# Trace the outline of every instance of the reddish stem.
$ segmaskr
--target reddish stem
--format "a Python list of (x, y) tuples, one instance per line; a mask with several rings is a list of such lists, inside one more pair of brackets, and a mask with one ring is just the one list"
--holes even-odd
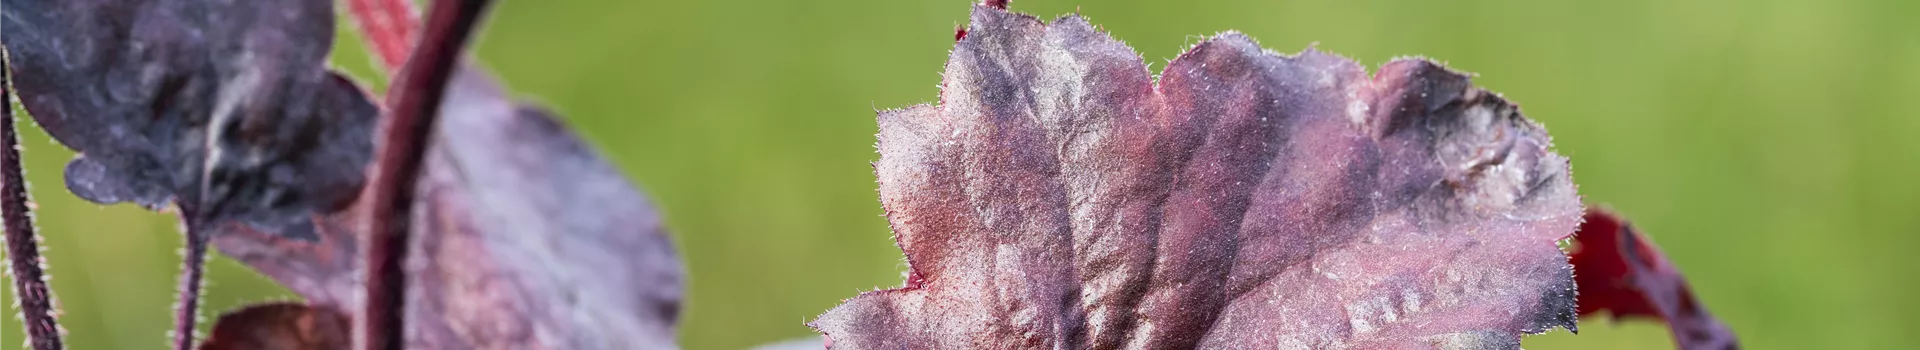
[(490, 0), (439, 0), (432, 4), (422, 45), (417, 46), (389, 93), (389, 105), (393, 114), (387, 121), (371, 184), (374, 188), (371, 199), (369, 239), (367, 258), (368, 276), (365, 298), (358, 326), (357, 350), (400, 350), (404, 344), (404, 326), (406, 278), (403, 267), (408, 251), (414, 192), (436, 118), (451, 77), (459, 62), (463, 48)]
[(416, 39), (415, 29), (419, 24), (419, 20), (409, 0), (347, 0), (347, 6), (351, 17), (360, 29), (369, 48), (377, 55), (385, 69), (390, 72), (401, 69)]
[(32, 220), (30, 198), (24, 177), (17, 131), (13, 115), (12, 91), (9, 78), (10, 68), (4, 50), (0, 48), (0, 144), (0, 171), (0, 210), (0, 217), (4, 222), (4, 238), (17, 305), (21, 311), (21, 318), (31, 348), (37, 350), (53, 350), (62, 349), (61, 329), (57, 321), (57, 302), (46, 282), (43, 259), (40, 253), (40, 240)]

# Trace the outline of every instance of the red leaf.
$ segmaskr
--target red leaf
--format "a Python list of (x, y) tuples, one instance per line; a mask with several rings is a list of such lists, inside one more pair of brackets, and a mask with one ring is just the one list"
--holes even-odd
[(1571, 257), (1577, 273), (1576, 280), (1580, 288), (1578, 313), (1585, 316), (1607, 309), (1615, 318), (1648, 317), (1667, 322), (1679, 350), (1739, 349), (1738, 341), (1730, 329), (1713, 317), (1693, 295), (1685, 279), (1654, 245), (1624, 220), (1609, 211), (1594, 209), (1588, 211), (1576, 237), (1578, 247)]
[(1216, 36), (1177, 58), (1155, 82), (1136, 52), (1072, 15), (1050, 23), (988, 6), (975, 6), (967, 35), (951, 51), (939, 104), (881, 112), (877, 169), (883, 206), (911, 269), (905, 287), (861, 294), (811, 323), (839, 348), (1291, 348), (1518, 347), (1518, 335), (1574, 326), (1574, 286), (1567, 257), (1554, 245), (1578, 224), (1581, 207), (1564, 158), (1551, 152), (1545, 131), (1496, 94), (1473, 87), (1465, 76), (1424, 60), (1394, 60), (1371, 79), (1351, 60), (1309, 49), (1296, 56), (1276, 56), (1237, 32)]

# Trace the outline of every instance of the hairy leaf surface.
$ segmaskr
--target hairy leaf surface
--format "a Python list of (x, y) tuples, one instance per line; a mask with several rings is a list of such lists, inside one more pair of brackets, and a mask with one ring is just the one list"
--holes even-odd
[(989, 6), (975, 6), (968, 30), (951, 52), (939, 103), (880, 112), (878, 177), (882, 204), (910, 268), (905, 287), (860, 294), (811, 323), (837, 348), (1518, 348), (1520, 334), (1574, 327), (1574, 285), (1567, 256), (1554, 245), (1576, 227), (1582, 211), (1565, 158), (1551, 152), (1548, 134), (1498, 95), (1473, 86), (1466, 76), (1425, 60), (1405, 59), (1388, 63), (1371, 77), (1354, 61), (1311, 49), (1292, 57), (1271, 53), (1237, 32), (1214, 36), (1171, 61), (1156, 82), (1136, 52), (1073, 15), (1049, 23)]

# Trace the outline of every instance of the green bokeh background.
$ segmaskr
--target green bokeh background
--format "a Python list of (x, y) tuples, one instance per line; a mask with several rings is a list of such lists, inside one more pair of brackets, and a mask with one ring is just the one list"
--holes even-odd
[[(1209, 34), (1238, 29), (1285, 53), (1314, 44), (1374, 66), (1399, 55), (1423, 55), (1481, 75), (1476, 82), (1523, 104), (1525, 113), (1548, 126), (1561, 153), (1572, 157), (1582, 194), (1630, 215), (1689, 276), (1698, 295), (1754, 349), (1900, 348), (1920, 341), (1913, 287), (1920, 284), (1920, 203), (1920, 1), (1635, 0), (1631, 1), (1120, 1), (1025, 0), (1013, 9), (1049, 17), (1078, 11), (1140, 51), (1156, 68)], [(872, 172), (875, 110), (932, 101), (955, 26), (967, 21), (966, 0), (712, 1), (519, 1), (500, 3), (481, 40), (477, 55), (526, 98), (554, 107), (658, 201), (693, 273), (680, 341), (688, 349), (735, 349), (812, 334), (802, 323), (857, 292), (899, 285), (904, 265), (881, 217)], [(24, 143), (53, 275), (73, 349), (162, 349), (178, 259), (179, 236), (171, 218), (126, 206), (102, 207), (76, 200), (62, 188), (58, 170), (73, 155), (30, 126)], [(1589, 318), (1577, 336), (1561, 332), (1526, 339), (1529, 349), (1628, 349), (1669, 347), (1665, 330), (1654, 324)], [(291, 295), (231, 261), (215, 258), (205, 314)], [(343, 30), (335, 63), (376, 86), (379, 79), (350, 31)], [(3, 320), (0, 348), (17, 349), (22, 338), (16, 320)]]

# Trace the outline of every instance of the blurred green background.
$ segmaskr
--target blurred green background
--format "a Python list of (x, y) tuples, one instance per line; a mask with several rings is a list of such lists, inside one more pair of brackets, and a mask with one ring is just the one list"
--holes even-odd
[[(1420, 54), (1481, 75), (1476, 81), (1522, 104), (1526, 114), (1550, 127), (1560, 152), (1572, 157), (1583, 195), (1629, 214), (1689, 276), (1699, 296), (1754, 349), (1899, 348), (1920, 342), (1913, 289), (1920, 279), (1920, 156), (1920, 1), (1470, 1), (1109, 1), (1025, 0), (1013, 9), (1049, 18), (1077, 11), (1135, 47), (1158, 69), (1183, 49), (1220, 30), (1242, 30), (1281, 52), (1296, 52), (1312, 43), (1375, 67), (1391, 57)], [(836, 1), (505, 1), (497, 7), (478, 47), (479, 56), (524, 97), (551, 105), (658, 200), (693, 273), (681, 340), (688, 349), (735, 349), (812, 334), (802, 323), (860, 291), (899, 285), (904, 265), (881, 217), (872, 172), (875, 110), (933, 101), (954, 28), (967, 20), (967, 1), (840, 0)], [(172, 219), (128, 206), (101, 207), (76, 200), (62, 188), (58, 170), (72, 155), (31, 127), (24, 142), (50, 262), (74, 349), (162, 349), (180, 244)], [(1666, 330), (1654, 324), (1590, 318), (1577, 336), (1561, 332), (1526, 339), (1529, 349), (1668, 348)], [(215, 259), (205, 314), (290, 295), (229, 260)], [(379, 82), (356, 38), (344, 29), (334, 63), (371, 83)], [(15, 318), (0, 324), (0, 347), (16, 349), (22, 338)]]

